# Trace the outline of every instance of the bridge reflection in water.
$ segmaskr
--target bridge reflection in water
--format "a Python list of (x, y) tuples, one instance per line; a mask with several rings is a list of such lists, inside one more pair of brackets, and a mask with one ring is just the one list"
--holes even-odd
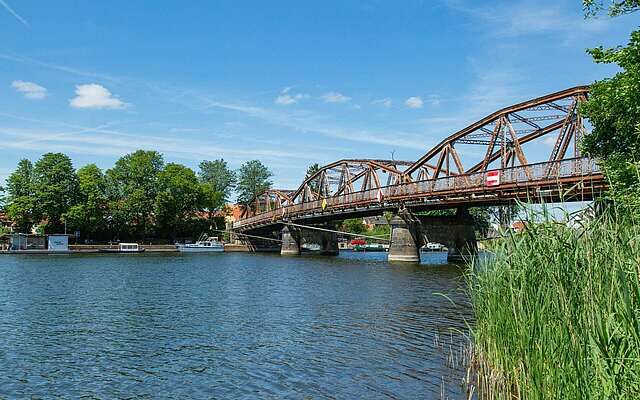
[[(393, 211), (390, 260), (419, 261), (419, 248), (426, 241), (438, 241), (448, 246), (450, 259), (460, 259), (475, 253), (476, 247), (472, 220), (468, 213), (467, 207), (510, 204), (517, 200), (529, 202), (589, 201), (606, 189), (606, 183), (596, 162), (580, 153), (581, 142), (589, 132), (577, 111), (580, 104), (588, 98), (588, 87), (580, 86), (504, 108), (451, 135), (414, 162), (391, 160), (341, 160), (327, 165), (308, 178), (295, 190), (270, 190), (256, 197), (241, 219), (234, 223), (233, 230), (239, 233), (255, 232), (268, 236), (286, 238), (291, 247), (282, 253), (299, 254), (300, 232), (289, 228), (280, 233), (286, 223), (331, 225), (332, 221), (361, 216), (379, 215), (386, 210)], [(413, 211), (458, 207), (456, 217), (432, 217), (416, 216)], [(317, 235), (327, 253), (337, 252), (336, 235), (325, 232)], [(266, 246), (254, 239), (250, 244), (257, 250)]]

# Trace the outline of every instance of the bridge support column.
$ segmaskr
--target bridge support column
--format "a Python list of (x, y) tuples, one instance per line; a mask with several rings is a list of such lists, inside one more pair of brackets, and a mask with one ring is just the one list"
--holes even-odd
[[(321, 248), (320, 255), (336, 256), (339, 254), (337, 233), (333, 232), (320, 231), (320, 244)], [(322, 227), (333, 231), (337, 230), (334, 224), (328, 224)]]
[(469, 259), (477, 254), (477, 243), (475, 233), (475, 223), (467, 207), (463, 208), (458, 208), (456, 215), (456, 223), (451, 231), (451, 238), (447, 244), (449, 261), (463, 261)]
[(407, 211), (402, 211), (393, 217), (389, 223), (391, 227), (391, 241), (388, 256), (389, 261), (420, 262), (420, 248), (422, 245), (421, 233), (418, 221)]
[(292, 231), (287, 225), (281, 230), (282, 236), (281, 250), (280, 253), (281, 255), (290, 256), (295, 256), (300, 255), (300, 241), (298, 232), (294, 230)]

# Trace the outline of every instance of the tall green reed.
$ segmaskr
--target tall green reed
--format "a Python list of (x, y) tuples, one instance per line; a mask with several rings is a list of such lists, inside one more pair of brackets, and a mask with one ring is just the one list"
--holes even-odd
[(468, 276), (470, 295), (476, 314), (476, 322), (473, 333), (475, 384), (481, 398), (502, 399), (629, 399), (640, 398), (640, 214), (622, 213), (610, 210), (574, 227), (553, 221), (546, 211), (529, 217), (530, 222), (523, 233), (509, 233), (494, 246), (495, 255), (486, 262), (475, 262)]

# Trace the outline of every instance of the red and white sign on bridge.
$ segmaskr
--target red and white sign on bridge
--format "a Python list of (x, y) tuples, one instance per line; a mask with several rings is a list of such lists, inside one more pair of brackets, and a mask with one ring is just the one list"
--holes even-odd
[(488, 171), (486, 174), (486, 186), (496, 186), (500, 185), (500, 171)]

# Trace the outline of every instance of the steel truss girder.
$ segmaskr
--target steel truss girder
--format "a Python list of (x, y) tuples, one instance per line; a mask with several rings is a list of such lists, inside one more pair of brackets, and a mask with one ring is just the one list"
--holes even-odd
[[(559, 141), (551, 156), (553, 160), (561, 159), (565, 154), (571, 139), (581, 138), (585, 130), (581, 119), (577, 119), (577, 108), (580, 102), (586, 100), (589, 86), (579, 86), (533, 99), (504, 108), (455, 133), (442, 141), (404, 171), (405, 181), (416, 181), (421, 179), (415, 174), (425, 163), (435, 163), (438, 167), (442, 161), (447, 166), (452, 155), (451, 148), (458, 144), (484, 146), (486, 150), (485, 158), (479, 162), (466, 163), (459, 156), (456, 160), (456, 166), (467, 165), (459, 174), (466, 174), (486, 170), (493, 161), (501, 159), (501, 168), (508, 166), (509, 162), (513, 164), (516, 160), (521, 164), (527, 161), (525, 144), (544, 135), (553, 134), (558, 131), (570, 133), (559, 136)], [(525, 124), (532, 128), (516, 130), (512, 127), (515, 122)], [(574, 156), (579, 156), (579, 147), (574, 145)], [(434, 176), (437, 176), (443, 172), (436, 169)], [(578, 136), (571, 133), (578, 132)]]

